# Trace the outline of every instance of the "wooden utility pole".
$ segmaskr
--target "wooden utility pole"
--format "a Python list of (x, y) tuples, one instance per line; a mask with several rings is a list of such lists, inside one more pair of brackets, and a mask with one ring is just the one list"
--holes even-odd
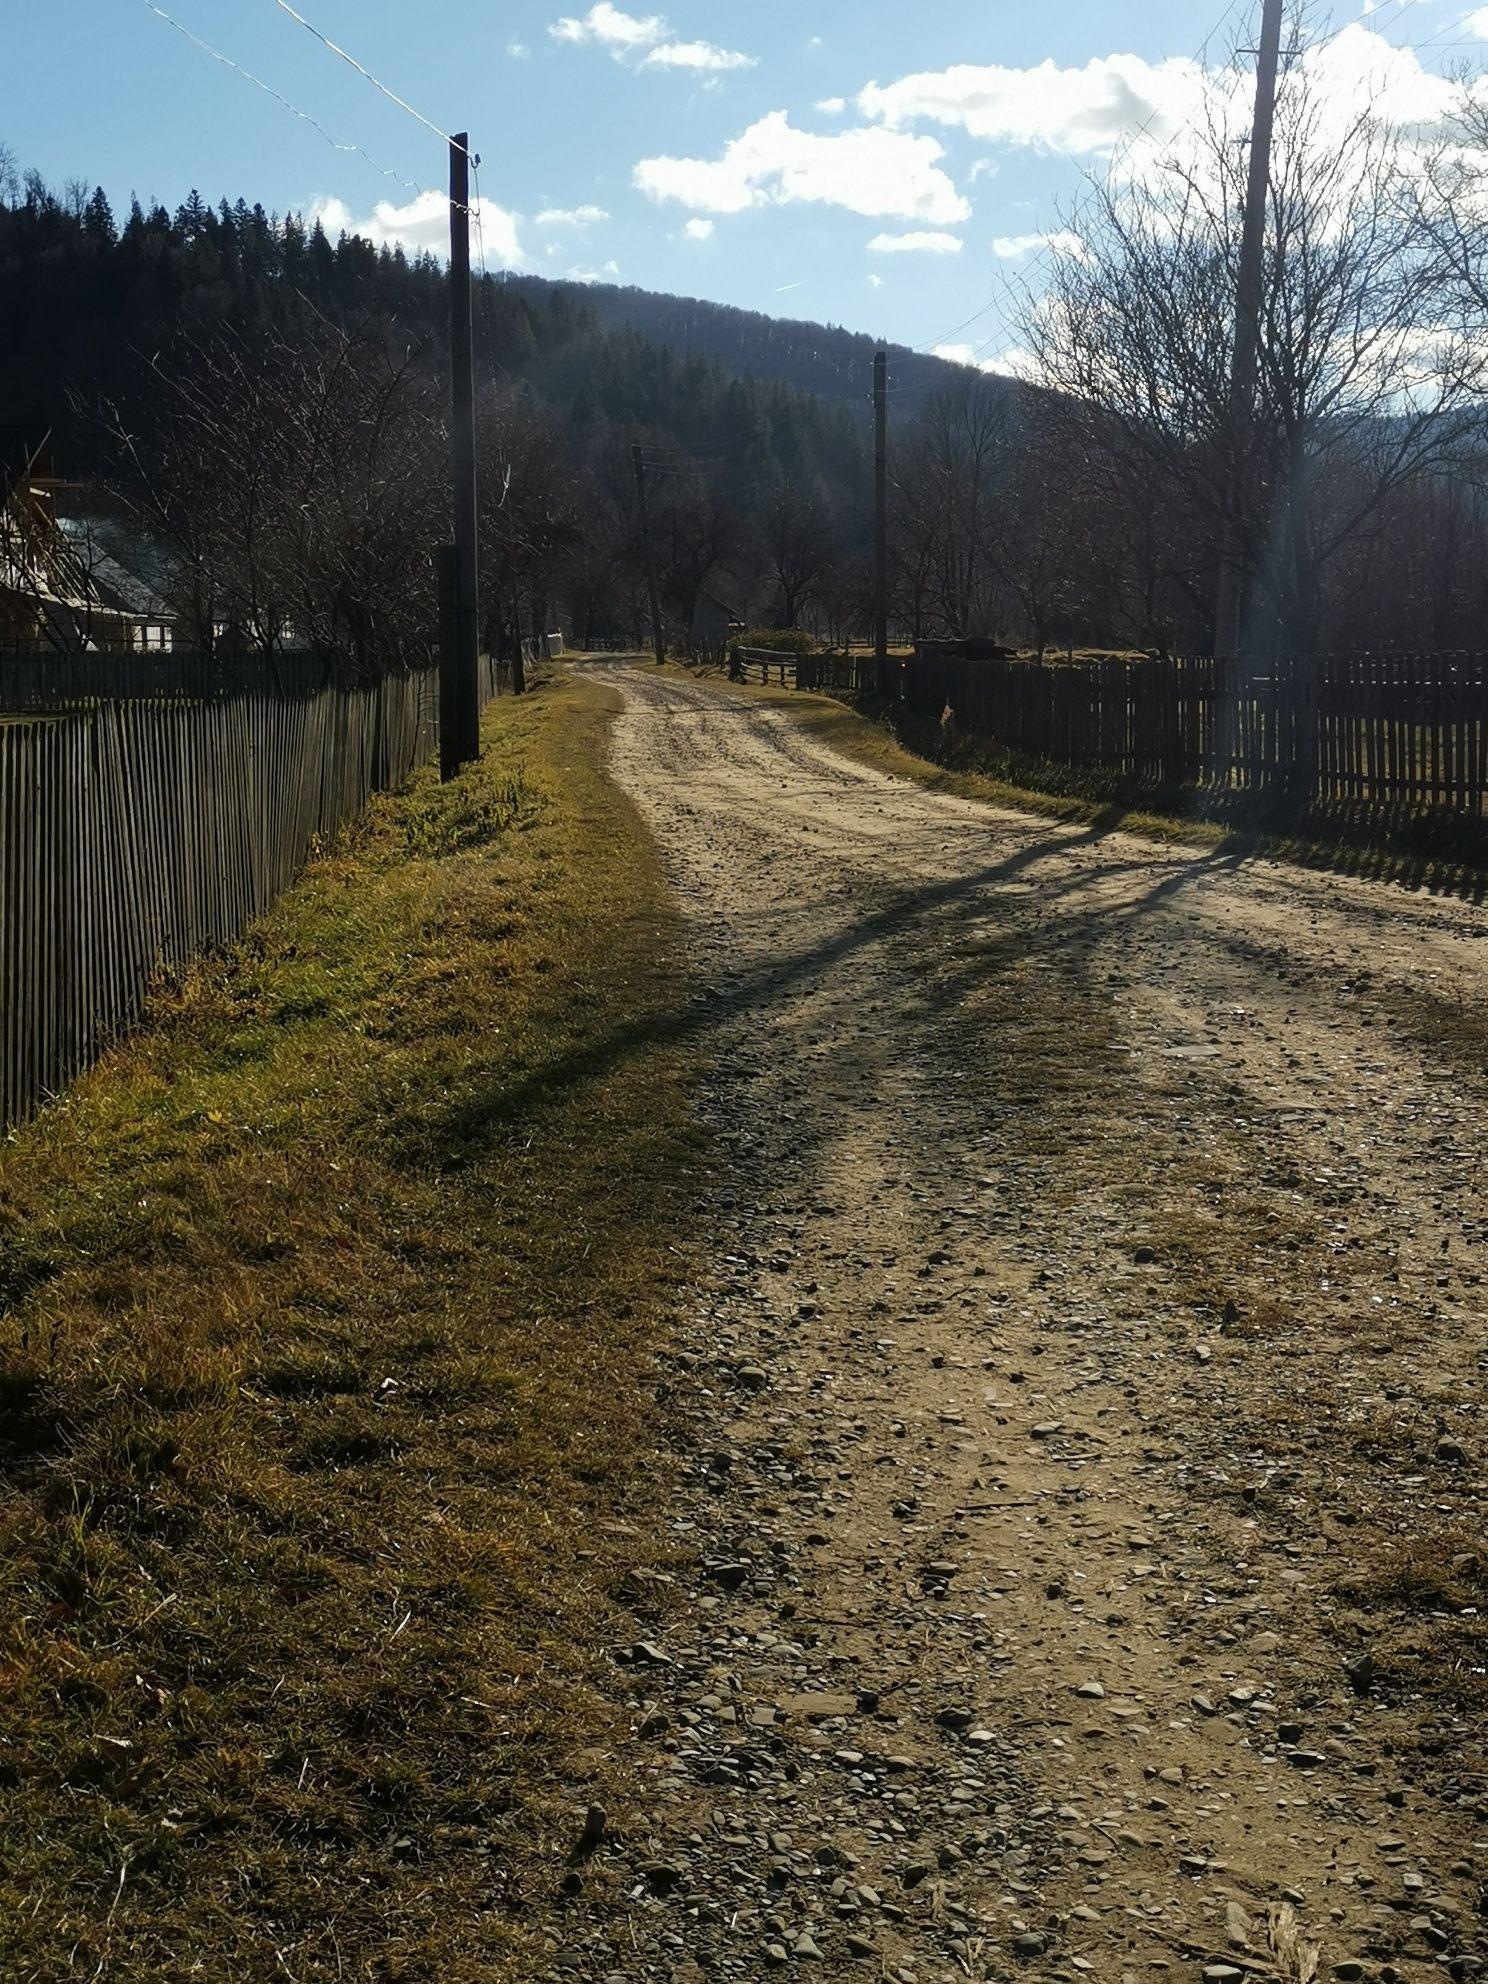
[(654, 658), (658, 666), (664, 665), (666, 659), (664, 633), (660, 610), (655, 561), (650, 528), (645, 462), (642, 446), (635, 444), (632, 453), (638, 497), (643, 552), (653, 639)]
[(441, 780), (452, 780), (461, 769), (460, 730), (460, 674), (459, 557), (457, 546), (450, 544), (438, 546), (435, 555), (438, 609), (439, 694), (438, 712)]
[(888, 442), (887, 351), (881, 349), (874, 358), (875, 477), (874, 645), (876, 693), (886, 700), (890, 694), (888, 662)]
[(454, 738), (448, 752), (441, 750), (446, 765), (452, 756), (456, 767), (479, 757), (479, 632), (477, 474), (474, 410), (473, 336), (470, 241), (470, 155), (468, 134), (460, 133), (450, 140), (452, 459), (454, 534), (457, 563), (457, 637), (448, 702), (453, 719)]
[(1284, 8), (1284, 0), (1264, 0), (1257, 57), (1256, 98), (1237, 281), (1236, 314), (1229, 403), (1228, 480), (1215, 619), (1215, 655), (1229, 660), (1241, 656), (1244, 636), (1246, 575), (1240, 522), (1245, 478), (1248, 474), (1257, 383), (1261, 317), (1264, 304), (1266, 226)]

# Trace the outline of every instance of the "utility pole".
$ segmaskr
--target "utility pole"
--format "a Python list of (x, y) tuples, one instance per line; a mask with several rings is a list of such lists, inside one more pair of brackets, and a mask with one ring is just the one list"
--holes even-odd
[(879, 350), (874, 359), (875, 468), (874, 650), (876, 692), (881, 699), (888, 699), (891, 692), (888, 663), (888, 443), (887, 350)]
[(1217, 657), (1234, 660), (1241, 655), (1246, 601), (1240, 516), (1251, 445), (1257, 382), (1261, 316), (1264, 303), (1266, 225), (1284, 8), (1284, 0), (1263, 0), (1261, 33), (1257, 54), (1256, 98), (1237, 282), (1236, 315), (1229, 402), (1228, 481), (1216, 604), (1214, 649)]
[(664, 634), (660, 611), (655, 562), (650, 527), (644, 454), (640, 444), (634, 444), (632, 452), (633, 463), (638, 496), (643, 552), (656, 665), (663, 666), (666, 660)]
[(453, 738), (441, 754), (443, 764), (458, 766), (479, 758), (479, 636), (477, 472), (474, 412), (473, 335), (470, 246), (470, 155), (468, 134), (456, 134), (450, 141), (450, 272), (452, 403), (452, 470), (457, 609), (455, 653), (444, 663), (454, 671), (446, 701), (453, 719)]

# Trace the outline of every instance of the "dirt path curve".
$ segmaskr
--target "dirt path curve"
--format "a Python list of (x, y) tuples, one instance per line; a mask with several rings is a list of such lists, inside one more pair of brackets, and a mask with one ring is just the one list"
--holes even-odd
[(1479, 909), (1265, 864), (1243, 865), (975, 807), (860, 768), (808, 741), (779, 708), (620, 668), (614, 771), (653, 824), (690, 917), (713, 1118), (735, 1161), (715, 1208), (719, 1255), (666, 1368), (697, 1444), (657, 1495), (654, 1569), (628, 1592), (637, 1627), (613, 1667), (633, 1735), (604, 1843), (569, 1879), (553, 1974), (638, 1983), (791, 1974), (930, 1980), (1474, 1977), (1488, 1952), (1484, 1526), (1480, 1482), (1488, 1200), (1482, 1157), (1488, 923)]

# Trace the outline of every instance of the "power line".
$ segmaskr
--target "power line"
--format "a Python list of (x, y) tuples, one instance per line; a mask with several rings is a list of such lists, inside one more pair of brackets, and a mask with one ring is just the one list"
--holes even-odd
[[(442, 191), (435, 195), (433, 190), (381, 163), (359, 143), (338, 139), (315, 117), (233, 58), (208, 43), (168, 13), (153, 0), (142, 0), (142, 4), (154, 15), (164, 22), (205, 55), (239, 75), (313, 129), (337, 152), (359, 156), (383, 177), (390, 179), (406, 190), (420, 197), (446, 197)], [(475, 199), (469, 210), (476, 223), (478, 237), (481, 243), (481, 264), (483, 273), (487, 275), (477, 177), (477, 189)], [(409, 110), (412, 115), (433, 131), (438, 129), (414, 111)], [(479, 167), (478, 155), (471, 153), (472, 169)], [(390, 92), (383, 91), (395, 102), (402, 103)]]
[(352, 68), (388, 100), (449, 145), (456, 143), (453, 137), (382, 82), (348, 52), (333, 41), (285, 0), (274, 0), (274, 4), (305, 29), (332, 54)]
[(422, 193), (424, 189), (374, 158), (358, 143), (338, 139), (317, 119), (237, 61), (209, 44), (151, 0), (141, 0), (147, 9), (211, 59), (235, 72), (272, 98), (293, 115), (310, 126), (335, 150), (342, 153), (359, 155), (381, 175), (416, 193)]

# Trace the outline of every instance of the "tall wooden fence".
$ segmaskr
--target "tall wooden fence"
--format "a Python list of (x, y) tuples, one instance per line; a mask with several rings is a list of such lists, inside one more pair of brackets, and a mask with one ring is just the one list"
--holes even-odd
[[(150, 656), (0, 657), (0, 1126), (11, 1127), (62, 1087), (137, 1013), (154, 975), (236, 935), (292, 881), (314, 844), (353, 818), (373, 793), (396, 785), (437, 748), (437, 680), (430, 669), (363, 682), (337, 680), (312, 656), (229, 662), (172, 653)], [(495, 693), (496, 670), (486, 663), (482, 698)]]
[[(1263, 677), (1208, 658), (1102, 658), (1069, 662), (970, 658), (954, 650), (928, 648), (895, 666), (898, 701), (917, 717), (939, 719), (948, 705), (955, 729), (984, 736), (1017, 757), (1075, 767), (1132, 788), (1285, 795), (1298, 805), (1344, 805), (1483, 819), (1488, 798), (1488, 655), (1470, 652), (1320, 656), (1304, 670)], [(828, 655), (802, 667), (799, 684), (861, 695), (873, 694), (872, 665)]]

